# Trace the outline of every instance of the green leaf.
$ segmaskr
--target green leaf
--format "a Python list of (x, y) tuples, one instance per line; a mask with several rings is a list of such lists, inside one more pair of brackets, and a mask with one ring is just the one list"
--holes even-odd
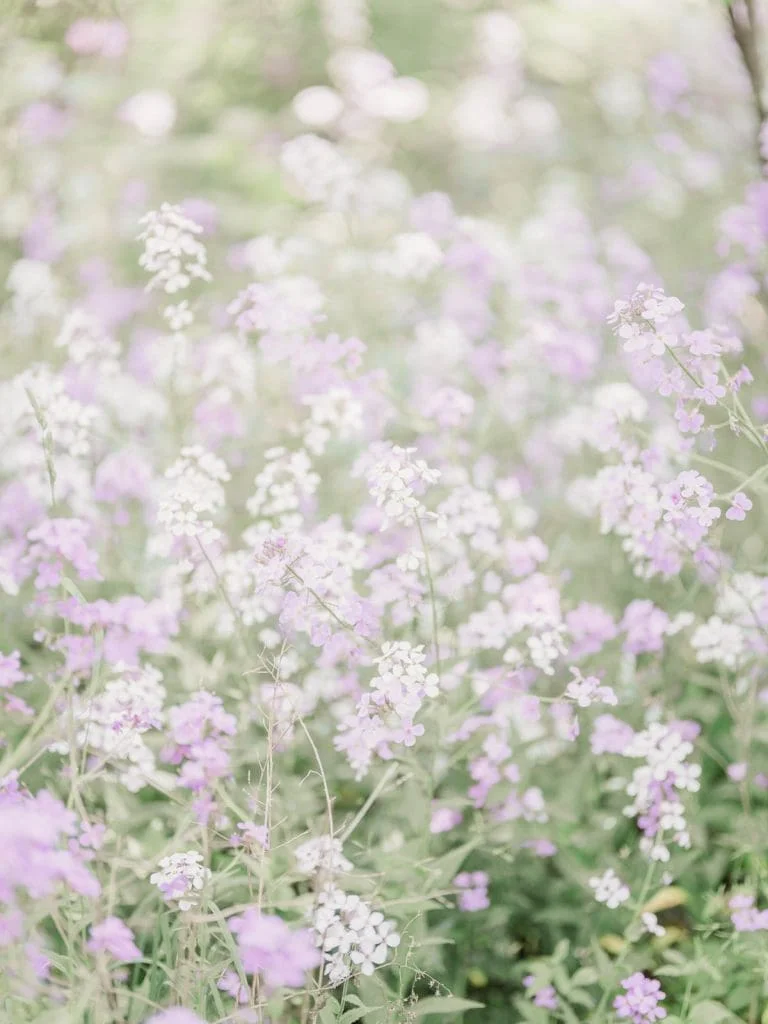
[(575, 986), (580, 987), (595, 984), (599, 978), (598, 972), (592, 967), (583, 967), (576, 971), (571, 979), (571, 983)]
[(565, 960), (569, 952), (570, 945), (567, 939), (561, 939), (556, 946), (552, 958), (556, 962), (561, 962)]
[(471, 1000), (450, 996), (444, 997), (432, 997), (421, 1000), (408, 1009), (414, 1017), (421, 1017), (436, 1013), (449, 1014), (459, 1013), (476, 1008), (483, 1008), (485, 1004)]
[(340, 1019), (340, 1024), (352, 1024), (363, 1019), (367, 1015), (369, 1011), (367, 1007), (362, 1008), (358, 1007), (344, 1012)]
[(721, 1003), (716, 1001), (706, 1000), (693, 1007), (690, 1017), (691, 1024), (718, 1024), (725, 1021), (737, 1021), (738, 1019), (730, 1010)]
[(321, 1024), (336, 1024), (338, 1016), (339, 1004), (335, 998), (330, 997), (327, 1003), (323, 1006), (318, 1015), (318, 1018)]

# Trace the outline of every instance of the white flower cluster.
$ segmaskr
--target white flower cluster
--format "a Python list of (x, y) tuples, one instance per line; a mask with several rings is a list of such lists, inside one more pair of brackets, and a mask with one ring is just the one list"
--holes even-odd
[(227, 308), (228, 313), (233, 316), (242, 336), (256, 331), (266, 339), (277, 339), (280, 343), (280, 350), (273, 354), (270, 350), (270, 360), (290, 357), (294, 346), (312, 334), (317, 323), (324, 318), (325, 297), (318, 283), (312, 278), (304, 275), (278, 277), (268, 282), (254, 283), (243, 289)]
[(596, 901), (605, 905), (610, 909), (615, 909), (629, 900), (631, 894), (629, 888), (617, 875), (613, 869), (607, 869), (602, 876), (596, 876), (589, 879), (589, 885), (593, 890)]
[[(526, 645), (532, 664), (546, 675), (554, 675), (554, 665), (558, 658), (566, 654), (567, 650), (567, 645), (565, 640), (567, 633), (566, 627), (562, 625), (555, 625), (527, 638)], [(505, 660), (514, 664), (514, 659), (509, 657), (509, 649), (505, 654)]]
[(584, 677), (576, 666), (569, 669), (575, 678), (566, 686), (565, 697), (574, 701), (580, 708), (587, 708), (596, 704), (615, 706), (618, 702), (617, 696), (611, 687), (601, 685), (599, 679), (595, 676)]
[(663, 289), (640, 283), (629, 301), (617, 301), (614, 305), (614, 311), (608, 319), (616, 335), (623, 340), (625, 351), (631, 352), (649, 349), (652, 355), (663, 355), (665, 348), (665, 338), (656, 330), (682, 311), (685, 306), (677, 298), (666, 295)]
[(102, 693), (91, 699), (76, 711), (78, 730), (76, 738), (78, 746), (89, 749), (117, 769), (119, 781), (131, 792), (136, 792), (149, 782), (155, 774), (155, 755), (143, 739), (143, 734), (162, 725), (164, 716), (163, 710), (166, 694), (162, 681), (162, 675), (156, 668), (149, 666), (136, 670), (119, 664), (114, 667), (118, 676), (107, 683)]
[(301, 402), (309, 408), (310, 415), (303, 427), (304, 442), (309, 450), (315, 455), (321, 455), (332, 438), (345, 441), (359, 436), (363, 429), (363, 406), (347, 387), (336, 387), (303, 397)]
[(528, 662), (548, 676), (554, 675), (556, 661), (567, 652), (567, 628), (562, 619), (559, 594), (556, 587), (542, 574), (535, 574), (519, 583), (507, 585), (502, 592), (503, 600), (491, 600), (484, 608), (471, 614), (458, 630), (460, 652), (465, 653), (487, 649), (504, 650), (503, 659), (506, 664), (517, 668)]
[(254, 276), (258, 278), (276, 277), (287, 272), (297, 259), (307, 255), (311, 252), (312, 246), (310, 240), (300, 237), (291, 237), (281, 240), (269, 235), (260, 235), (252, 239), (245, 244), (243, 252), (243, 260)]
[(672, 842), (684, 849), (690, 848), (690, 839), (680, 794), (684, 792), (696, 792), (700, 787), (701, 766), (687, 763), (687, 759), (693, 750), (693, 745), (682, 737), (677, 730), (658, 722), (634, 736), (624, 752), (624, 756), (642, 759), (644, 763), (635, 770), (626, 790), (633, 802), (624, 809), (625, 815), (638, 818), (638, 824), (644, 834), (640, 842), (640, 849), (654, 860), (665, 862), (671, 857), (667, 843)]
[(642, 423), (648, 414), (648, 401), (635, 387), (623, 382), (615, 382), (597, 387), (587, 403), (573, 405), (553, 424), (553, 436), (559, 448), (569, 453), (575, 453), (584, 445), (601, 452), (619, 449), (626, 443), (621, 429), (624, 424)]
[(300, 510), (301, 504), (314, 494), (321, 479), (313, 470), (311, 460), (304, 449), (293, 452), (278, 446), (265, 451), (265, 466), (255, 479), (255, 492), (247, 501), (247, 510), (257, 520), (272, 519), (276, 528), (289, 531), (298, 528), (302, 522)]
[(701, 663), (718, 663), (729, 669), (737, 669), (745, 663), (749, 652), (745, 630), (741, 625), (726, 622), (718, 615), (714, 615), (697, 627), (691, 638), (691, 645), (696, 653), (697, 661)]
[(436, 697), (439, 692), (439, 681), (437, 675), (427, 672), (423, 645), (413, 646), (405, 641), (382, 644), (382, 655), (374, 661), (378, 666), (378, 675), (371, 681), (370, 691), (362, 696), (357, 705), (356, 712), (343, 718), (335, 743), (336, 748), (345, 752), (359, 780), (368, 772), (374, 752), (386, 758), (392, 756), (390, 744), (413, 746), (417, 737), (424, 734), (424, 726), (413, 722), (426, 699)]
[(91, 453), (91, 437), (102, 415), (96, 406), (83, 404), (68, 394), (62, 377), (55, 375), (49, 364), (37, 364), (0, 387), (0, 438), (7, 421), (8, 429), (16, 434), (28, 433), (34, 437), (35, 462), (42, 451), (39, 435), (41, 413), (44, 424), (44, 443), (55, 451), (57, 464), (59, 453), (68, 458), (79, 459)]
[(379, 254), (376, 260), (376, 266), (378, 270), (400, 280), (425, 281), (443, 262), (443, 254), (439, 246), (429, 235), (419, 232), (397, 234), (392, 240), (390, 249)]
[(437, 483), (440, 478), (440, 472), (430, 468), (423, 460), (412, 458), (416, 448), (404, 448), (388, 443), (372, 447), (373, 461), (366, 474), (370, 492), (378, 506), (382, 507), (387, 521), (410, 525), (417, 520), (434, 517), (419, 500), (416, 489), (419, 484), (428, 485)]
[(147, 286), (148, 291), (161, 286), (167, 294), (173, 294), (188, 288), (193, 279), (209, 281), (211, 276), (207, 269), (207, 256), (205, 247), (197, 237), (204, 230), (184, 214), (180, 208), (164, 202), (159, 211), (148, 212), (139, 222), (144, 227), (137, 240), (144, 242), (144, 251), (139, 259), (139, 265), (152, 276)]
[(312, 928), (317, 946), (322, 950), (325, 958), (325, 973), (331, 986), (339, 985), (352, 975), (359, 972), (365, 975), (372, 975), (376, 967), (385, 964), (391, 951), (401, 943), (393, 920), (386, 920), (381, 912), (373, 910), (369, 904), (357, 895), (347, 894), (337, 888), (329, 887), (318, 894), (317, 903), (312, 916)]
[(17, 261), (12, 265), (6, 281), (6, 286), (11, 293), (10, 310), (14, 330), (25, 337), (32, 334), (40, 320), (49, 320), (56, 317), (60, 314), (62, 304), (59, 284), (49, 264), (43, 261), (25, 258)]
[(351, 871), (353, 867), (352, 863), (344, 857), (342, 843), (339, 839), (325, 835), (308, 840), (295, 849), (295, 854), (298, 870), (304, 874), (313, 876), (320, 872), (328, 873), (334, 875), (339, 873)]
[(169, 491), (158, 506), (158, 520), (173, 537), (198, 537), (202, 543), (211, 543), (219, 537), (220, 533), (211, 520), (199, 516), (220, 511), (225, 507), (225, 494), (222, 484), (230, 479), (230, 475), (223, 461), (200, 446), (190, 446), (182, 448), (179, 459), (165, 472), (165, 478), (169, 483)]
[(101, 323), (84, 310), (76, 308), (67, 315), (54, 342), (56, 347), (66, 349), (68, 357), (74, 364), (90, 366), (101, 374), (111, 376), (119, 371), (119, 363), (120, 347), (116, 341), (107, 335)]
[(188, 911), (199, 903), (199, 895), (211, 874), (211, 870), (203, 866), (203, 856), (195, 851), (188, 851), (163, 857), (158, 863), (160, 870), (153, 873), (150, 877), (150, 883), (157, 886), (166, 901), (177, 904), (180, 910)]
[(502, 523), (501, 513), (490, 492), (474, 487), (467, 482), (454, 487), (446, 499), (439, 504), (437, 513), (446, 530), (453, 536), (466, 537), (470, 549), (489, 555), (496, 555), (499, 551), (499, 541), (498, 532)]
[(355, 161), (343, 155), (334, 144), (314, 134), (304, 134), (290, 140), (282, 147), (280, 159), (283, 170), (291, 177), (305, 197), (311, 201), (326, 204), (335, 209), (345, 209), (354, 193), (359, 167)]
[(762, 634), (768, 624), (768, 579), (752, 573), (735, 573), (729, 577), (728, 581), (721, 584), (715, 604), (715, 614), (693, 632), (691, 642), (700, 663), (716, 662), (731, 670), (742, 668), (752, 655), (762, 653)]

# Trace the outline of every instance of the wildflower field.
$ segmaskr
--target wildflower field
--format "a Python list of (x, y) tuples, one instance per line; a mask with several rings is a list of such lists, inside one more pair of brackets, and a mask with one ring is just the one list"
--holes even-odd
[(0, 0), (0, 1024), (654, 1024), (768, 1024), (768, 3), (738, 0)]

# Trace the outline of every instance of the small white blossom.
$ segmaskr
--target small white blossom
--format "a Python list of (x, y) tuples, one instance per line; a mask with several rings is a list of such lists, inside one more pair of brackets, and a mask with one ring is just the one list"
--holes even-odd
[(344, 857), (341, 840), (326, 835), (311, 839), (296, 848), (295, 853), (298, 870), (307, 875), (314, 875), (321, 871), (333, 874), (351, 871), (353, 867), (352, 863)]
[(660, 937), (666, 935), (666, 929), (658, 923), (658, 920), (655, 914), (648, 912), (644, 912), (641, 916), (641, 921), (646, 932), (655, 936)]
[(596, 901), (602, 903), (611, 909), (615, 909), (629, 900), (631, 894), (629, 889), (616, 874), (613, 869), (607, 869), (602, 876), (596, 876), (589, 879), (589, 885), (593, 889)]

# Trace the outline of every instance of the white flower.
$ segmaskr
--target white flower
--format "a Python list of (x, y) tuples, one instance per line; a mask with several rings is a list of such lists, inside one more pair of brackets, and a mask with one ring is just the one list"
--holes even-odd
[(172, 128), (176, 119), (176, 102), (170, 94), (162, 90), (145, 90), (130, 97), (122, 106), (120, 110), (121, 118), (134, 126), (141, 134), (153, 138), (159, 138), (167, 134)]
[(341, 840), (326, 835), (309, 840), (296, 848), (295, 853), (298, 868), (303, 874), (314, 875), (320, 870), (333, 874), (350, 871), (354, 868), (352, 863), (344, 857)]
[(283, 447), (276, 447), (265, 451), (266, 464), (255, 479), (255, 492), (247, 501), (247, 510), (257, 521), (273, 520), (275, 527), (285, 531), (297, 529), (302, 523), (301, 505), (316, 492), (321, 477), (313, 470), (311, 461), (304, 448), (291, 453)]
[(199, 903), (199, 895), (211, 874), (210, 869), (204, 867), (202, 855), (194, 851), (180, 853), (176, 853), (163, 858), (159, 862), (160, 870), (153, 873), (150, 877), (151, 884), (156, 885), (168, 903), (177, 903), (180, 910), (188, 911)]
[(376, 264), (379, 270), (399, 279), (422, 281), (427, 279), (443, 262), (443, 253), (435, 241), (428, 234), (415, 232), (396, 235), (392, 241), (390, 250), (379, 255)]
[(618, 701), (615, 693), (611, 687), (601, 686), (598, 678), (594, 676), (584, 677), (578, 668), (573, 667), (569, 670), (575, 676), (565, 689), (565, 696), (575, 702), (579, 707), (586, 708), (596, 704), (616, 705)]
[(590, 878), (589, 885), (594, 891), (595, 898), (599, 903), (603, 903), (611, 909), (615, 909), (629, 900), (631, 894), (629, 889), (616, 874), (613, 869), (607, 869), (603, 875)]
[(163, 314), (172, 331), (180, 331), (194, 322), (194, 316), (187, 300), (184, 300), (176, 305), (169, 305), (164, 309)]
[(200, 514), (221, 512), (225, 504), (225, 495), (222, 483), (230, 479), (229, 472), (221, 459), (199, 446), (182, 447), (179, 459), (164, 473), (167, 484), (165, 495), (158, 508), (157, 519), (172, 536), (198, 538), (204, 543), (211, 543), (221, 534), (210, 519), (202, 519)]
[(607, 318), (615, 334), (624, 341), (624, 351), (633, 352), (647, 350), (654, 356), (662, 355), (667, 347), (674, 347), (677, 342), (676, 336), (660, 334), (657, 329), (683, 310), (684, 306), (679, 299), (666, 295), (662, 289), (640, 283), (629, 301), (617, 301), (614, 306), (614, 312)]
[(355, 161), (345, 156), (332, 143), (313, 134), (304, 134), (289, 141), (282, 147), (280, 158), (283, 169), (291, 177), (308, 200), (326, 204), (337, 209), (345, 209), (353, 195), (359, 168)]
[(180, 207), (164, 203), (159, 210), (147, 213), (139, 222), (145, 227), (138, 237), (145, 247), (138, 264), (152, 275), (146, 289), (151, 290), (160, 286), (169, 295), (188, 288), (193, 279), (212, 280), (207, 268), (207, 256), (205, 247), (197, 238), (203, 229), (183, 213)]
[(397, 522), (408, 526), (417, 520), (433, 517), (419, 499), (416, 490), (419, 485), (434, 484), (440, 479), (440, 472), (431, 468), (422, 460), (412, 458), (415, 448), (405, 448), (389, 443), (373, 445), (371, 451), (373, 459), (366, 474), (370, 492), (377, 505), (383, 509), (387, 521)]
[(115, 677), (105, 685), (103, 692), (76, 708), (75, 716), (78, 726), (76, 741), (79, 747), (88, 749), (117, 769), (119, 781), (131, 792), (136, 792), (151, 781), (155, 773), (155, 755), (143, 739), (143, 734), (162, 725), (164, 717), (163, 707), (166, 695), (161, 673), (153, 667), (132, 668), (119, 663), (114, 666)]
[(319, 893), (316, 907), (312, 915), (312, 928), (317, 946), (323, 950), (326, 962), (325, 972), (330, 982), (335, 985), (358, 972), (364, 975), (372, 975), (376, 967), (385, 963), (391, 951), (400, 944), (400, 936), (395, 929), (395, 922), (385, 919), (381, 912), (373, 910), (369, 904), (356, 895), (349, 895), (336, 888), (328, 887)]
[(660, 937), (666, 934), (666, 929), (658, 923), (658, 920), (655, 914), (648, 912), (644, 912), (641, 916), (641, 921), (646, 932), (655, 936)]

